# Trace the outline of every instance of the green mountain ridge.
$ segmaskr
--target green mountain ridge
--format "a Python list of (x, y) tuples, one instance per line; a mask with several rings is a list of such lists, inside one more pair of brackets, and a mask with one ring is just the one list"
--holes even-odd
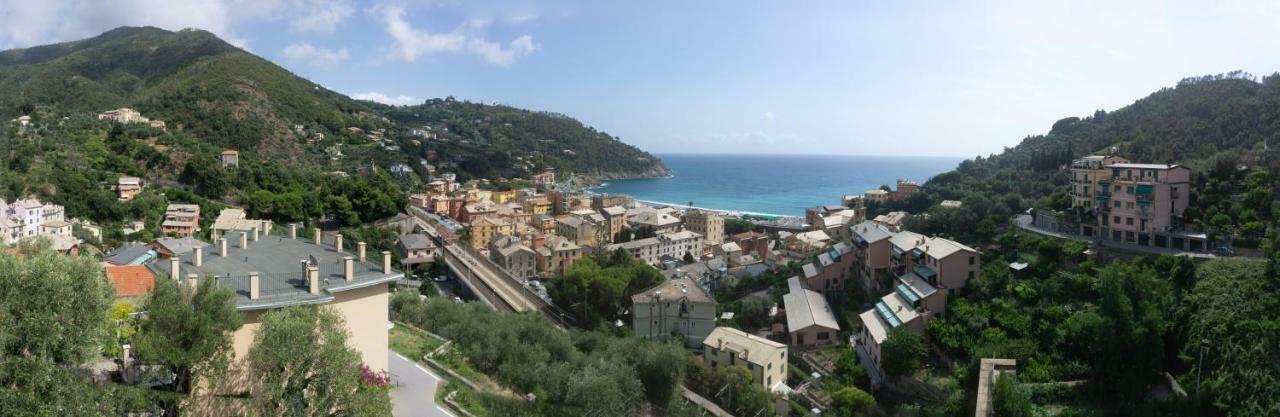
[[(73, 114), (92, 114), (121, 107), (132, 107), (147, 117), (165, 121), (170, 130), (194, 137), (203, 144), (240, 150), (246, 156), (305, 168), (324, 162), (327, 170), (345, 170), (370, 162), (387, 166), (402, 163), (413, 167), (419, 176), (427, 176), (418, 159), (425, 159), (445, 170), (456, 170), (464, 177), (511, 177), (526, 174), (530, 167), (552, 167), (600, 177), (664, 176), (666, 169), (654, 156), (571, 119), (508, 107), (466, 103), (466, 116), (484, 115), (474, 120), (502, 119), (511, 126), (465, 128), (446, 111), (419, 112), (422, 116), (408, 117), (407, 109), (353, 99), (297, 76), (282, 67), (229, 44), (206, 31), (190, 29), (173, 32), (151, 27), (121, 27), (89, 39), (0, 52), (0, 92), (0, 115), (12, 117), (25, 114), (61, 117)], [(465, 131), (449, 144), (417, 140), (408, 133), (410, 128), (437, 125)], [(477, 163), (497, 154), (528, 158), (530, 152), (559, 148), (559, 153), (540, 152), (532, 165)], [(354, 127), (365, 133), (381, 130), (387, 147), (401, 152), (379, 152), (371, 147), (370, 138), (347, 129)], [(351, 156), (344, 162), (328, 158), (332, 146)], [(528, 125), (536, 134), (519, 131)]]

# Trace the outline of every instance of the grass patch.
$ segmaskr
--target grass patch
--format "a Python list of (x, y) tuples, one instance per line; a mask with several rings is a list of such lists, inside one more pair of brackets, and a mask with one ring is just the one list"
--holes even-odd
[(418, 361), (429, 352), (439, 347), (442, 343), (436, 339), (431, 337), (420, 331), (411, 328), (401, 323), (397, 323), (389, 332), (389, 346), (392, 350), (413, 360)]

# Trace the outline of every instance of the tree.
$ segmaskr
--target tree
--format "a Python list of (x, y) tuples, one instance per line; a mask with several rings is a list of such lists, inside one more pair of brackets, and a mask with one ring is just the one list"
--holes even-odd
[(834, 391), (831, 395), (833, 411), (837, 416), (853, 417), (863, 410), (875, 406), (876, 401), (871, 395), (857, 387), (846, 385)]
[(685, 368), (681, 366), (672, 366), (683, 361), (686, 354), (682, 346), (675, 344), (645, 343), (636, 347), (635, 364), (636, 371), (643, 386), (646, 398), (653, 404), (661, 406), (671, 403), (676, 387), (684, 380)]
[(903, 326), (898, 326), (891, 330), (881, 349), (882, 353), (882, 365), (887, 375), (892, 376), (904, 376), (912, 374), (920, 369), (927, 356), (927, 348), (921, 335)]
[(367, 368), (362, 367), (360, 354), (347, 346), (347, 335), (341, 317), (332, 310), (322, 307), (292, 307), (267, 313), (263, 318), (262, 326), (257, 332), (247, 360), (252, 380), (251, 409), (263, 415), (314, 416), (391, 416), (388, 381), (385, 376), (367, 372)]
[(43, 245), (19, 247), (20, 257), (0, 251), (0, 388), (0, 409), (7, 415), (38, 416), (94, 416), (119, 415), (110, 398), (73, 370), (96, 356), (103, 342), (110, 340), (108, 316), (112, 291), (98, 264), (90, 259), (60, 256)]
[(1095, 329), (1091, 339), (1095, 341), (1101, 352), (1095, 356), (1092, 366), (1094, 377), (1100, 381), (1107, 381), (1107, 387), (1099, 391), (1107, 398), (1140, 398), (1147, 385), (1161, 372), (1164, 353), (1163, 338), (1166, 310), (1170, 303), (1168, 282), (1157, 280), (1152, 270), (1131, 264), (1110, 264), (1099, 271), (1098, 282), (1100, 297), (1099, 312), (1103, 319)]
[(211, 278), (201, 280), (195, 289), (183, 288), (176, 280), (160, 277), (144, 305), (147, 315), (141, 322), (134, 343), (140, 361), (165, 365), (174, 375), (173, 391), (190, 394), (201, 376), (216, 379), (228, 367), (228, 359), (232, 346), (232, 333), (241, 326), (244, 317), (236, 310), (234, 294), (230, 289), (219, 285)]
[(991, 399), (994, 415), (1004, 417), (1032, 417), (1036, 415), (1034, 405), (1031, 401), (1027, 392), (1017, 384), (1016, 378), (1007, 374), (1000, 374), (992, 388)]

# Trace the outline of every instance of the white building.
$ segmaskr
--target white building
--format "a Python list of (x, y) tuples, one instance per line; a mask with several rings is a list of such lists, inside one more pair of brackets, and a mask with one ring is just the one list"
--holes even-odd
[(696, 258), (701, 256), (703, 249), (703, 240), (701, 234), (687, 230), (682, 231), (662, 233), (657, 234), (659, 244), (657, 257), (660, 259), (664, 257), (669, 256), (675, 259), (683, 259), (686, 253), (690, 254)]

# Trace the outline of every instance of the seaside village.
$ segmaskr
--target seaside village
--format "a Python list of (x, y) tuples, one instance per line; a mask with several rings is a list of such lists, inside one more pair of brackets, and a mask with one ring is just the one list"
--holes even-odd
[[(175, 279), (191, 286), (206, 278), (233, 288), (246, 323), (234, 336), (235, 357), (243, 359), (264, 312), (293, 305), (329, 305), (342, 315), (354, 346), (372, 370), (388, 369), (389, 292), (408, 277), (447, 280), (423, 276), (432, 262), (444, 262), (445, 247), (460, 246), (477, 261), (492, 265), (553, 306), (545, 286), (585, 258), (621, 254), (659, 269), (665, 281), (631, 295), (616, 325), (644, 338), (679, 341), (711, 367), (743, 366), (754, 382), (774, 394), (780, 410), (800, 395), (810, 404), (823, 402), (805, 387), (831, 370), (842, 353), (854, 351), (874, 390), (885, 382), (882, 360), (888, 335), (898, 327), (924, 335), (929, 320), (947, 315), (948, 299), (962, 293), (982, 269), (981, 251), (962, 242), (908, 231), (906, 225), (913, 213), (898, 212), (869, 216), (868, 208), (906, 200), (919, 191), (919, 183), (908, 180), (805, 210), (804, 217), (762, 216), (642, 202), (627, 196), (597, 194), (569, 186), (569, 174), (546, 170), (522, 181), (523, 187), (501, 190), (484, 180), (458, 181), (454, 174), (440, 173), (409, 197), (408, 217), (418, 224), (396, 238), (394, 250), (374, 251), (370, 242), (356, 241), (333, 231), (250, 218), (244, 210), (233, 207), (206, 214), (196, 204), (170, 204), (161, 219), (140, 219), (124, 226), (127, 235), (158, 224), (158, 239), (124, 244), (101, 255), (106, 274), (121, 300), (145, 296), (158, 279)], [(1186, 207), (1189, 171), (1177, 165), (1134, 164), (1117, 157), (1094, 155), (1073, 163), (1072, 194), (1086, 221), (1068, 222), (1065, 214), (1039, 213), (1025, 227), (1048, 234), (1066, 233), (1131, 245), (1203, 249), (1203, 236), (1182, 232), (1171, 221)], [(91, 223), (65, 217), (63, 207), (28, 198), (1, 205), (0, 235), (6, 245), (43, 237), (59, 252), (75, 256), (82, 241), (72, 236), (72, 229), (100, 237), (103, 230)], [(147, 186), (146, 179), (122, 177), (111, 186), (125, 203)], [(98, 116), (123, 123), (147, 123), (163, 129), (163, 122), (148, 120), (126, 108)], [(223, 169), (237, 169), (239, 154), (229, 149), (220, 156)], [(764, 300), (756, 312), (742, 306), (747, 299)], [(963, 209), (959, 201), (943, 201), (944, 208)]]

